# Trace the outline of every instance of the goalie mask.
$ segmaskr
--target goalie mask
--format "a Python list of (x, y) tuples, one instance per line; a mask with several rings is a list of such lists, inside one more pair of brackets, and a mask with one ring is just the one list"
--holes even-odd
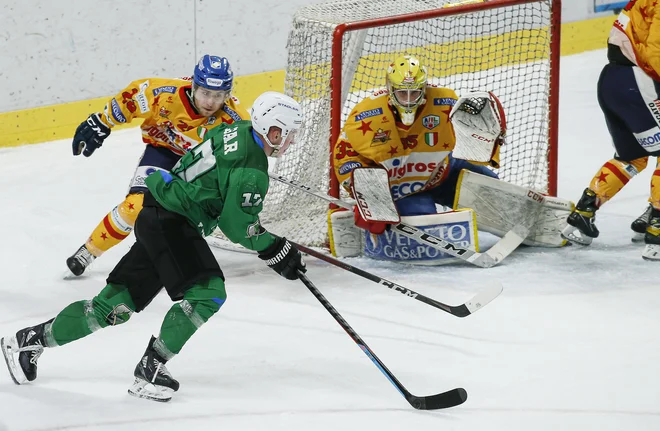
[[(300, 104), (292, 98), (277, 92), (269, 91), (264, 93), (257, 98), (252, 106), (250, 113), (253, 129), (262, 136), (265, 142), (272, 150), (268, 155), (274, 157), (282, 155), (291, 144), (295, 141), (295, 137), (302, 124), (302, 110)], [(274, 132), (273, 128), (279, 128), (280, 134)]]
[(426, 68), (420, 64), (419, 60), (412, 56), (403, 56), (398, 58), (389, 66), (386, 79), (390, 102), (397, 110), (401, 118), (403, 124), (409, 126), (414, 122), (415, 115), (418, 108), (425, 100), (424, 98), (428, 79)]

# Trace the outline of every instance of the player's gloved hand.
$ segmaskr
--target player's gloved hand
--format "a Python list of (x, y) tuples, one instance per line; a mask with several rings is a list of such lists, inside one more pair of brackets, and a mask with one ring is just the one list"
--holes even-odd
[(267, 249), (259, 252), (259, 258), (265, 261), (267, 265), (280, 275), (290, 280), (294, 280), (298, 279), (298, 271), (306, 272), (306, 266), (302, 258), (300, 251), (284, 237), (276, 237), (276, 241)]
[(91, 156), (94, 151), (101, 146), (103, 142), (109, 135), (111, 131), (101, 120), (98, 113), (93, 113), (85, 121), (80, 124), (76, 130), (72, 143), (73, 155), (76, 156), (82, 153), (86, 157)]
[(354, 212), (354, 217), (355, 225), (360, 228), (367, 230), (373, 234), (379, 235), (385, 232), (389, 224), (390, 223), (384, 222), (372, 221), (368, 221), (363, 218), (360, 213), (356, 205), (353, 210)]
[(158, 170), (158, 172), (161, 176), (166, 184), (169, 184), (173, 179), (172, 174), (171, 176), (170, 172), (162, 170)]

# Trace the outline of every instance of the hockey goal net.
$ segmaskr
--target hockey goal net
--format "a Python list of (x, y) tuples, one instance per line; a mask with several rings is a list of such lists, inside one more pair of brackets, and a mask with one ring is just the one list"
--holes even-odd
[[(560, 11), (560, 0), (493, 0), (489, 1), (413, 0), (335, 0), (302, 8), (295, 14), (288, 40), (288, 62), (284, 92), (301, 102), (304, 110), (304, 127), (299, 134), (298, 142), (277, 162), (272, 171), (310, 187), (340, 196), (340, 191), (329, 162), (331, 150), (351, 109), (372, 91), (384, 87), (387, 67), (397, 55), (414, 54), (428, 67), (431, 83), (454, 89), (459, 95), (476, 90), (493, 91), (500, 99), (505, 109), (508, 127), (507, 142), (501, 150), (500, 179), (555, 195)], [(272, 232), (310, 246), (327, 246), (327, 203), (283, 184), (272, 181), (261, 218), (263, 224)]]

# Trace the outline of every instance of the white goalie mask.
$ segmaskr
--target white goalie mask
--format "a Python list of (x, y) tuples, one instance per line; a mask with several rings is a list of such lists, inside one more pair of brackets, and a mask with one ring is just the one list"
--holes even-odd
[[(274, 150), (270, 155), (274, 157), (282, 155), (291, 144), (295, 141), (295, 137), (302, 124), (302, 109), (299, 103), (292, 98), (281, 93), (272, 91), (269, 91), (262, 94), (257, 98), (252, 106), (250, 114), (253, 128), (258, 133), (263, 136), (266, 144)], [(268, 136), (272, 126), (281, 129), (280, 139), (276, 142), (271, 142)]]

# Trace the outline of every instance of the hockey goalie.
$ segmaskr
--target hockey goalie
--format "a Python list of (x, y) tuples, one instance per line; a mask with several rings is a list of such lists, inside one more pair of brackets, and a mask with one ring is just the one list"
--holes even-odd
[[(437, 87), (429, 83), (426, 69), (417, 58), (408, 55), (397, 58), (387, 69), (386, 80), (387, 88), (376, 91), (356, 105), (350, 114), (333, 151), (332, 160), (334, 172), (340, 183), (356, 200), (355, 211), (335, 210), (329, 215), (331, 251), (337, 256), (354, 256), (362, 254), (380, 259), (399, 260), (423, 264), (436, 264), (447, 260), (448, 256), (389, 230), (387, 226), (400, 220), (449, 241), (478, 251), (478, 229), (501, 236), (516, 226), (524, 225), (525, 244), (538, 246), (557, 247), (566, 244), (559, 234), (573, 205), (570, 201), (544, 196), (540, 193), (499, 180), (493, 169), (499, 168), (499, 152), (506, 136), (506, 122), (503, 108), (495, 95), (489, 92), (470, 93), (459, 98), (453, 89)], [(396, 213), (388, 218), (375, 218), (365, 213), (361, 200), (373, 197), (393, 200)], [(386, 171), (387, 175), (366, 174), (374, 168)], [(358, 182), (355, 177), (366, 179)]]

